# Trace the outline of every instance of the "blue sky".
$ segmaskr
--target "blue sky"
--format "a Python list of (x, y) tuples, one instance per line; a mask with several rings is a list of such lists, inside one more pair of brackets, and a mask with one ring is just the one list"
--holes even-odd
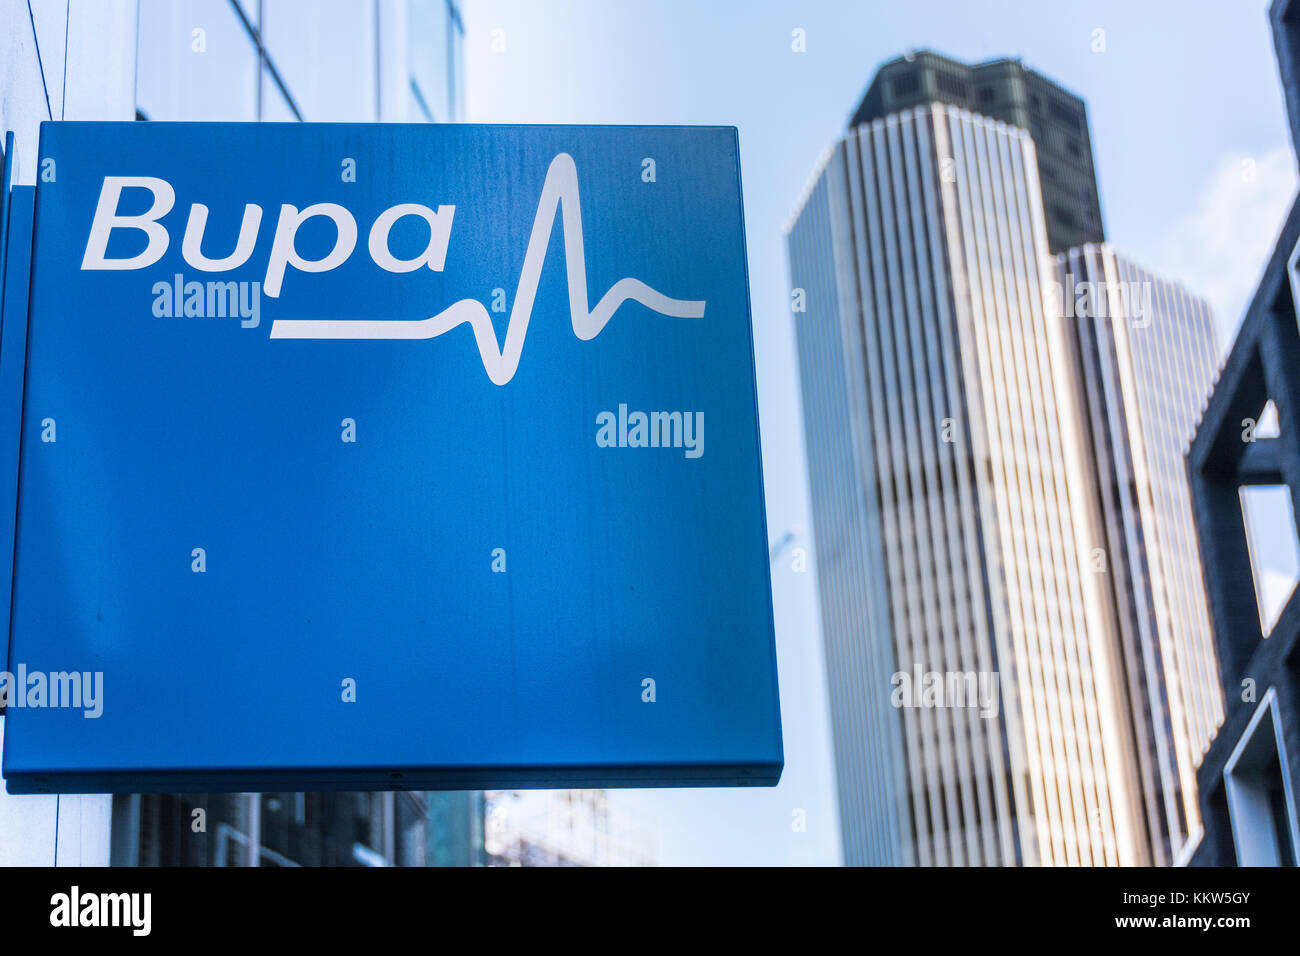
[[(739, 128), (770, 530), (774, 538), (795, 527), (802, 547), (810, 540), (797, 374), (782, 228), (821, 154), (836, 138), (877, 66), (911, 49), (929, 48), (970, 61), (1013, 55), (1087, 99), (1107, 236), (1119, 250), (1211, 299), (1225, 350), (1297, 185), (1264, 1), (1073, 3), (923, 0), (908, 2), (749, 2), (550, 0), (470, 0), (465, 8), (467, 119), (474, 122), (704, 124), (733, 125)], [(773, 580), (787, 766), (781, 786), (764, 790), (621, 791), (613, 796), (614, 810), (653, 827), (662, 863), (838, 863), (837, 823), (814, 573), (794, 573), (787, 557), (775, 566)], [(806, 31), (806, 53), (791, 50), (794, 29)], [(1105, 30), (1105, 52), (1092, 52), (1097, 29)], [(798, 810), (807, 818), (805, 832), (791, 827)]]

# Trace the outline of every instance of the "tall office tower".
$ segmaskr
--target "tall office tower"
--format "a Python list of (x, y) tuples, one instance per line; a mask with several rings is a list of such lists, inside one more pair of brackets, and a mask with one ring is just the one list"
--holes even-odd
[(1049, 249), (1054, 253), (1105, 240), (1085, 101), (1015, 60), (1005, 58), (971, 66), (925, 50), (892, 61), (880, 67), (849, 122), (852, 127), (932, 101), (964, 108), (1028, 131), (1035, 142)]
[(1184, 460), (1194, 429), (1204, 411), (1217, 369), (1217, 347), (1209, 305), (1180, 286), (1153, 275), (1102, 245), (1075, 249), (1055, 258), (1056, 284), (1049, 291), (1049, 311), (1058, 310), (1074, 333), (1072, 343), (1085, 399), (1085, 435), (1096, 470), (1097, 503), (1103, 518), (1104, 540), (1099, 541), (1121, 644), (1146, 823), (1156, 865), (1178, 862), (1190, 836), (1200, 831), (1195, 772), (1223, 717), (1223, 703)]
[(931, 104), (858, 126), (831, 150), (788, 233), (791, 274), (807, 308), (796, 321), (845, 861), (852, 864), (1140, 864), (1149, 863), (1122, 659), (1104, 574), (1093, 571), (1092, 547), (1103, 533), (1080, 393), (1066, 323), (1047, 316), (1044, 284), (1052, 277), (1034, 147), (1028, 133), (955, 107)]

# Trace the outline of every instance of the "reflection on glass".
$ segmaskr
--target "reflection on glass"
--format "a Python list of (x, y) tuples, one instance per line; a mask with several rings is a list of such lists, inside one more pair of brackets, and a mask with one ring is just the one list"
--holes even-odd
[(450, 16), (446, 0), (409, 0), (407, 34), (411, 94), (413, 106), (409, 119), (446, 122), (452, 115), (451, 104), (452, 99), (450, 78), (453, 65), (451, 58)]
[(1300, 550), (1289, 488), (1284, 485), (1246, 486), (1239, 489), (1262, 632), (1266, 636), (1271, 631), (1300, 577)]
[(252, 121), (257, 119), (258, 56), (256, 46), (228, 0), (195, 0), (181, 5), (164, 0), (140, 0), (138, 20), (137, 108), (148, 120)]
[(299, 107), (304, 120), (323, 122), (370, 122), (378, 120), (376, 10), (373, 3), (359, 3), (354, 0), (263, 0), (261, 29), (264, 48)]

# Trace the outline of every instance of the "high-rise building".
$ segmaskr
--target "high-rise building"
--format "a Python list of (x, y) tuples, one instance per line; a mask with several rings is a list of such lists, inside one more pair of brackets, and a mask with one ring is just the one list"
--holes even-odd
[(929, 51), (911, 53), (881, 66), (850, 119), (850, 128), (926, 103), (938, 102), (956, 106), (1028, 131), (1035, 143), (1038, 173), (1042, 194), (1048, 246), (1054, 254), (1105, 239), (1085, 102), (1079, 97), (1014, 59), (1000, 59), (969, 65)]
[(1074, 333), (1070, 342), (1084, 399), (1085, 442), (1095, 467), (1095, 491), (1104, 537), (1094, 545), (1111, 596), (1108, 609), (1119, 633), (1145, 821), (1156, 865), (1178, 863), (1200, 826), (1195, 772), (1223, 716), (1223, 704), (1185, 467), (1186, 450), (1204, 408), (1218, 367), (1218, 350), (1209, 305), (1176, 283), (1161, 279), (1104, 245), (1072, 250), (1056, 258), (1057, 284), (1049, 290), (1049, 309), (1064, 317)]
[[(1058, 385), (1065, 376), (1065, 327), (1046, 320), (1042, 267), (1047, 251), (1032, 141), (1023, 130), (936, 103), (856, 127), (832, 152), (789, 235), (792, 282), (806, 291), (808, 310), (796, 319), (846, 862), (854, 863), (997, 864), (1146, 862), (1137, 834), (1131, 751), (1123, 720), (1118, 648), (1113, 635), (1093, 628), (1104, 595), (1078, 542), (1094, 540), (1096, 516), (1077, 489), (1087, 483), (1078, 401)], [(996, 689), (980, 708), (948, 697), (981, 682)], [(892, 806), (894, 819), (880, 819), (881, 806)]]
[[(107, 0), (69, 4), (60, 0), (0, 0), (0, 47), (4, 92), (0, 100), (0, 134), (11, 129), (17, 136), (17, 184), (35, 183), (39, 123), (46, 120), (119, 120), (445, 122), (463, 118), (462, 24), (458, 0)], [(482, 794), (367, 793), (9, 797), (0, 785), (0, 864), (48, 864), (409, 865), (482, 862)]]
[(947, 103), (929, 102), (859, 124), (829, 152), (789, 227), (788, 239), (845, 860), (850, 863), (993, 864), (1141, 864), (1167, 862), (1181, 849), (1195, 806), (1193, 771), (1219, 716), (1184, 475), (1177, 464), (1212, 378), (1213, 340), (1205, 304), (1095, 245), (1051, 257), (1036, 144), (1028, 131)]

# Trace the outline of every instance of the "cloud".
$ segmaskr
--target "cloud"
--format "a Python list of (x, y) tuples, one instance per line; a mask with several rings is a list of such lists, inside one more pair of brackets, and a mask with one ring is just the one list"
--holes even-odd
[(1222, 343), (1230, 342), (1274, 244), (1297, 187), (1296, 162), (1289, 147), (1279, 147), (1257, 157), (1234, 151), (1223, 155), (1187, 213), (1175, 219), (1155, 245), (1150, 264), (1158, 273), (1182, 281), (1193, 291), (1207, 298), (1214, 309)]

